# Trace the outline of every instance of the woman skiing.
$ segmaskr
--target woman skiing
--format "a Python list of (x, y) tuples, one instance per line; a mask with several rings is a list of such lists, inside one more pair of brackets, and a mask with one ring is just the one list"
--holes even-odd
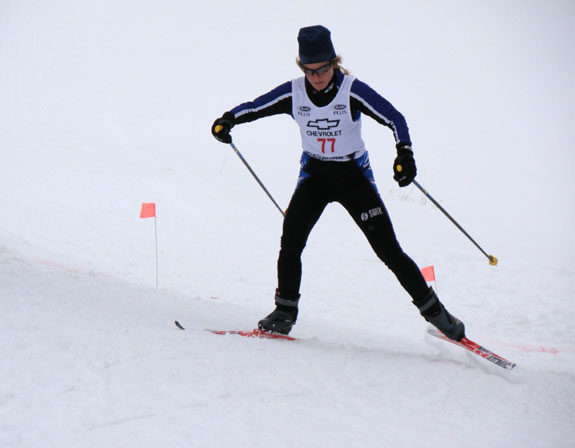
[(301, 28), (298, 35), (299, 49), (298, 64), (305, 76), (285, 83), (252, 101), (236, 106), (214, 122), (212, 132), (216, 139), (225, 143), (232, 143), (230, 132), (233, 126), (276, 114), (290, 114), (300, 127), (303, 151), (298, 182), (285, 214), (278, 264), (278, 285), (275, 296), (276, 309), (257, 324), (262, 331), (288, 334), (296, 323), (302, 271), (301, 256), (310, 233), (328, 203), (339, 202), (348, 212), (365, 235), (376, 254), (396, 276), (424, 318), (451, 339), (460, 340), (465, 336), (464, 324), (447, 311), (432, 288), (428, 287), (417, 265), (402, 250), (396, 238), (390, 218), (377, 189), (361, 133), (361, 114), (365, 114), (393, 130), (396, 142), (397, 156), (393, 164), (394, 176), (400, 187), (408, 186), (416, 176), (416, 168), (407, 124), (404, 117), (386, 100), (365, 83), (351, 76), (340, 66), (341, 58), (336, 55), (329, 30), (320, 25)]

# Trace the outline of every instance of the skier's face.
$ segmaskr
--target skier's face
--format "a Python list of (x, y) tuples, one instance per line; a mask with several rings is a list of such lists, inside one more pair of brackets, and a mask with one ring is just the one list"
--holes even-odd
[(333, 65), (331, 61), (327, 61), (325, 62), (313, 63), (300, 66), (306, 77), (311, 84), (315, 90), (322, 90), (326, 88), (332, 78), (333, 74)]

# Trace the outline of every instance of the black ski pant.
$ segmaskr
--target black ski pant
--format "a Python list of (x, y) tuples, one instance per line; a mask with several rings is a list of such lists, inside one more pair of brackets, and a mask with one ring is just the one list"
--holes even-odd
[(396, 276), (403, 287), (414, 300), (422, 300), (430, 291), (418, 267), (410, 257), (404, 253), (398, 242), (389, 216), (376, 188), (369, 162), (360, 165), (357, 161), (336, 162), (319, 160), (308, 157), (300, 172), (300, 178), (285, 215), (278, 264), (278, 294), (285, 299), (293, 300), (299, 297), (302, 272), (301, 256), (310, 233), (328, 203), (335, 202), (342, 204), (365, 235), (376, 254)]

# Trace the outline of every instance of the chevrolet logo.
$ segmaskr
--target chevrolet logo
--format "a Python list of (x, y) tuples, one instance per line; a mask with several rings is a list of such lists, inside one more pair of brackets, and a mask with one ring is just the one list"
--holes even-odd
[(340, 120), (319, 119), (314, 121), (308, 121), (307, 126), (307, 127), (311, 128), (315, 128), (318, 130), (328, 130), (337, 127), (339, 124)]

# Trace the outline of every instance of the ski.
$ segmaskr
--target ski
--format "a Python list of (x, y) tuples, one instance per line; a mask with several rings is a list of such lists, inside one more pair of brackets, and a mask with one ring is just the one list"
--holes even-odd
[(513, 370), (516, 364), (494, 353), (466, 337), (462, 338), (459, 342), (448, 338), (438, 330), (434, 328), (428, 328), (428, 333), (433, 336), (446, 341), (463, 348), (507, 370)]
[[(245, 330), (221, 330), (205, 329), (204, 331), (219, 335), (237, 335), (245, 337), (253, 338), (268, 339), (280, 339), (293, 341), (297, 339), (287, 335), (276, 333), (270, 333), (257, 329), (247, 331)], [(179, 330), (185, 330), (185, 328), (177, 319), (174, 323)]]
[(271, 333), (256, 329), (248, 331), (240, 330), (218, 330), (206, 329), (206, 331), (219, 335), (237, 335), (245, 337), (253, 338), (272, 339), (281, 339), (293, 341), (297, 339), (287, 335), (276, 333)]

